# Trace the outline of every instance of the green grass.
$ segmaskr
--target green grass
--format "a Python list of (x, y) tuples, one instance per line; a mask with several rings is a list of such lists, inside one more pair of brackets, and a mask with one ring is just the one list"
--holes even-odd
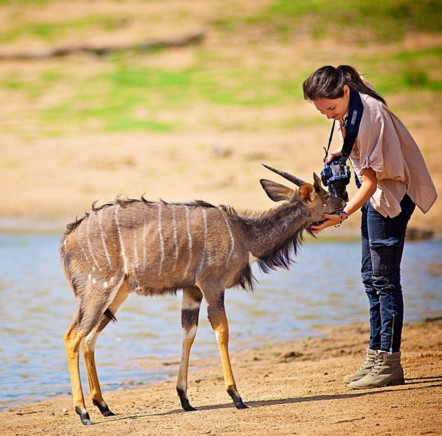
[(269, 7), (255, 16), (218, 18), (213, 20), (212, 24), (227, 32), (238, 32), (243, 31), (245, 27), (264, 23), (270, 26), (280, 37), (285, 38), (292, 33), (298, 33), (302, 29), (307, 30), (310, 35), (317, 38), (344, 35), (353, 39), (364, 39), (367, 32), (375, 39), (383, 41), (399, 40), (403, 38), (406, 33), (415, 31), (434, 32), (442, 32), (442, 3), (438, 0), (385, 0), (381, 1), (365, 0), (350, 1), (346, 0), (274, 0)]
[[(298, 105), (302, 103), (301, 83), (308, 73), (301, 71), (291, 71), (288, 67), (269, 77), (269, 66), (263, 65), (258, 67), (226, 66), (215, 70), (205, 65), (205, 61), (199, 61), (192, 67), (170, 71), (166, 69), (124, 65), (124, 58), (112, 64), (112, 70), (76, 80), (60, 67), (44, 69), (34, 80), (11, 77), (0, 80), (0, 87), (12, 92), (22, 93), (30, 100), (36, 99), (45, 94), (47, 89), (69, 83), (68, 92), (61, 101), (43, 109), (37, 113), (41, 123), (54, 131), (60, 132), (65, 127), (112, 132), (138, 130), (157, 132), (175, 131), (185, 127), (179, 119), (163, 122), (158, 115), (162, 110), (181, 111), (201, 103), (224, 107), (261, 108), (284, 105)], [(385, 96), (424, 90), (438, 94), (442, 93), (442, 80), (431, 72), (442, 70), (442, 48), (416, 51), (402, 52), (391, 55), (381, 55), (371, 58), (359, 58), (357, 63), (376, 86), (378, 91)], [(301, 125), (309, 125), (309, 120), (295, 120), (267, 121), (267, 127), (287, 129)], [(262, 124), (251, 121), (247, 128), (259, 129)]]
[(69, 20), (58, 22), (22, 23), (17, 25), (10, 30), (5, 31), (0, 29), (0, 43), (5, 43), (12, 42), (24, 37), (30, 37), (39, 40), (50, 42), (57, 42), (64, 37), (75, 32), (87, 30), (91, 32), (102, 31), (111, 31), (120, 27), (121, 18), (110, 16), (91, 16), (77, 20)]
[(399, 93), (410, 93), (418, 91), (425, 91), (437, 93), (442, 92), (442, 77), (439, 73), (442, 69), (442, 47), (430, 48), (432, 49), (403, 51), (386, 55), (381, 53), (371, 58), (360, 58), (358, 62), (367, 64), (366, 69), (360, 72), (363, 74), (367, 73), (369, 81), (373, 77), (375, 81), (377, 90), (382, 94), (389, 95)]
[(381, 1), (365, 0), (359, 0), (351, 2), (347, 0), (336, 0), (332, 2), (328, 0), (275, 0), (266, 12), (261, 18), (275, 20), (280, 23), (286, 32), (291, 23), (294, 28), (303, 20), (307, 19), (313, 29), (312, 33), (321, 36), (329, 35), (334, 31), (347, 34), (352, 32), (356, 35), (366, 30), (372, 31), (378, 40), (394, 40), (401, 39), (408, 32), (413, 31), (438, 32), (442, 31), (442, 3), (438, 0), (385, 0)]
[[(70, 96), (65, 97), (63, 102), (42, 110), (41, 119), (46, 124), (76, 126), (86, 129), (93, 125), (106, 131), (146, 130), (156, 132), (176, 130), (181, 124), (179, 120), (169, 123), (158, 122), (155, 115), (162, 110), (184, 110), (200, 103), (223, 106), (262, 107), (287, 104), (302, 100), (301, 90), (296, 85), (296, 77), (290, 76), (268, 80), (265, 68), (246, 72), (240, 67), (214, 71), (202, 66), (170, 71), (163, 69), (115, 65), (113, 71), (100, 74), (72, 84), (70, 88)], [(53, 85), (62, 80), (67, 80), (58, 71), (49, 70), (41, 75), (39, 82), (42, 89), (49, 83)], [(31, 92), (24, 82), (0, 81), (0, 86)], [(146, 120), (140, 119), (139, 112), (153, 114), (153, 118)]]
[[(125, 131), (136, 130), (163, 132), (179, 130), (184, 124), (178, 119), (162, 123), (158, 115), (162, 110), (181, 111), (202, 103), (209, 105), (229, 107), (260, 108), (284, 105), (300, 105), (303, 99), (301, 84), (306, 75), (303, 71), (283, 71), (269, 79), (267, 66), (250, 69), (240, 66), (211, 70), (202, 63), (189, 68), (171, 71), (165, 69), (134, 66), (125, 66), (115, 63), (111, 72), (100, 73), (82, 80), (72, 81), (69, 86), (69, 95), (64, 96), (62, 102), (39, 111), (40, 121), (58, 131), (64, 126), (78, 127), (83, 130)], [(422, 90), (438, 93), (442, 92), (442, 80), (431, 75), (433, 68), (439, 71), (442, 67), (441, 48), (423, 51), (398, 53), (392, 56), (381, 55), (373, 59), (361, 59), (360, 65), (370, 65), (368, 77), (376, 86), (379, 92), (385, 96)], [(48, 86), (55, 86), (70, 81), (68, 74), (55, 69), (48, 69), (40, 74), (36, 81), (31, 82), (10, 77), (0, 81), (0, 86), (12, 92), (20, 92), (33, 99), (43, 95)], [(296, 119), (277, 122), (268, 120), (267, 126), (288, 129), (295, 125), (309, 124), (308, 120)], [(250, 121), (252, 128), (261, 127)], [(386, 63), (390, 68), (381, 68)]]
[(160, 133), (166, 132), (170, 132), (176, 130), (176, 126), (172, 123), (168, 123), (148, 120), (142, 120), (131, 118), (123, 118), (119, 117), (119, 118), (112, 121), (108, 121), (103, 131), (110, 132), (119, 132), (141, 130)]
[[(304, 68), (278, 62), (277, 69), (263, 54), (256, 63), (243, 63), (240, 56), (235, 60), (203, 45), (195, 48), (196, 55), (191, 65), (180, 69), (149, 67), (147, 60), (163, 54), (162, 50), (141, 54), (128, 51), (97, 61), (97, 70), (85, 77), (77, 77), (69, 71), (69, 59), (32, 75), (23, 74), (0, 77), (0, 87), (7, 92), (17, 93), (30, 101), (37, 102), (53, 89), (62, 90), (55, 101), (32, 114), (48, 132), (57, 135), (66, 128), (112, 132), (138, 130), (156, 132), (175, 131), (186, 128), (185, 121), (170, 118), (174, 111), (178, 114), (197, 105), (229, 109), (235, 107), (243, 110), (281, 106), (294, 107), (303, 103), (301, 84), (311, 71), (305, 70), (313, 62), (308, 59)], [(268, 33), (264, 37), (280, 39), (276, 43), (292, 44), (298, 31), (308, 29), (309, 34), (318, 38), (330, 37), (339, 39), (340, 35), (368, 44), (372, 42), (399, 40), (409, 31), (442, 32), (442, 1), (386, 0), (382, 2), (359, 0), (355, 2), (319, 0), (274, 0), (269, 6), (252, 16), (222, 16), (208, 23), (208, 32), (228, 33), (232, 39), (241, 38), (248, 27), (261, 26)], [(440, 98), (442, 79), (438, 71), (442, 71), (442, 48), (437, 48), (393, 53), (380, 51), (374, 55), (367, 56), (362, 47), (360, 53), (347, 61), (355, 64), (387, 99), (394, 94), (427, 91)], [(89, 16), (76, 20), (62, 19), (56, 23), (22, 23), (19, 15), (15, 26), (0, 33), (0, 43), (30, 37), (46, 41), (62, 41), (66, 35), (77, 34), (82, 35), (95, 31), (111, 31), (119, 26), (120, 16)], [(272, 128), (288, 129), (301, 125), (316, 125), (323, 119), (294, 119), (248, 121), (247, 129)], [(43, 4), (50, 0), (15, 0), (24, 4)], [(259, 50), (252, 41), (249, 46), (243, 42), (245, 49)], [(163, 110), (169, 111), (166, 123), (160, 115)], [(214, 118), (212, 122), (215, 127), (223, 126)], [(11, 2), (6, 0), (0, 0), (0, 7)]]
[(13, 3), (16, 4), (33, 4), (42, 5), (56, 0), (0, 0), (0, 6), (7, 5), (9, 5)]

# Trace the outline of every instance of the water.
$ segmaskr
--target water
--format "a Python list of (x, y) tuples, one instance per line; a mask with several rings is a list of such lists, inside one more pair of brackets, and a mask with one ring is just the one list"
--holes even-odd
[[(0, 410), (31, 401), (35, 401), (70, 392), (70, 384), (62, 337), (69, 325), (76, 308), (76, 301), (64, 278), (58, 257), (59, 235), (0, 235)], [(300, 339), (316, 334), (314, 327), (320, 325), (338, 325), (367, 321), (367, 301), (360, 282), (359, 271), (360, 246), (358, 242), (306, 243), (291, 271), (280, 270), (265, 275), (254, 269), (255, 275), (259, 282), (253, 294), (237, 289), (226, 291), (226, 306), (231, 332), (231, 349), (278, 342), (289, 339)], [(117, 314), (118, 322), (107, 327), (98, 340), (96, 355), (102, 387), (126, 387), (168, 377), (170, 369), (164, 365), (162, 370), (144, 371), (139, 362), (154, 360), (160, 362), (178, 360), (181, 342), (180, 314), (181, 293), (175, 296), (148, 298), (131, 295)], [(405, 291), (406, 321), (415, 322), (430, 317), (442, 315), (442, 241), (407, 243), (403, 263), (403, 284)], [(217, 345), (203, 306), (198, 333), (191, 357), (218, 355)]]

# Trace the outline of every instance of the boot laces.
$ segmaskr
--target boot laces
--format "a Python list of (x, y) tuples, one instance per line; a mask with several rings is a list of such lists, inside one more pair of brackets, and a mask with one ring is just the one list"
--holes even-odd
[(376, 354), (374, 363), (370, 373), (375, 374), (379, 373), (381, 369), (383, 363), (383, 359), (380, 357), (381, 355), (378, 351)]
[[(361, 371), (365, 369), (366, 369), (367, 365), (368, 367), (371, 361), (369, 354), (367, 353), (364, 361), (358, 369), (357, 371)], [(375, 364), (377, 357), (377, 352), (375, 358), (373, 365)]]

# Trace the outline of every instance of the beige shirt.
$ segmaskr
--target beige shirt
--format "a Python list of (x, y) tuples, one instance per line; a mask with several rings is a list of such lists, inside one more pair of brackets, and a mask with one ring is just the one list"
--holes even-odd
[(381, 102), (365, 94), (360, 94), (364, 108), (357, 138), (350, 157), (352, 165), (357, 176), (362, 180), (360, 176), (367, 167), (375, 171), (378, 182), (377, 189), (370, 201), (375, 209), (385, 217), (395, 217), (401, 212), (400, 203), (406, 193), (424, 214), (431, 208), (437, 197), (436, 190), (421, 153), (416, 143), (402, 122)]

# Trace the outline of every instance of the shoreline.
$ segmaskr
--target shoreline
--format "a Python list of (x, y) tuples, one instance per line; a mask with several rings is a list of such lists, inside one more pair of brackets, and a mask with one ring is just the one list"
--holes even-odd
[[(66, 230), (66, 224), (58, 220), (56, 221), (27, 221), (20, 219), (0, 219), (0, 235), (51, 235), (60, 234), (60, 239)], [(339, 242), (360, 241), (360, 232), (359, 228), (354, 228), (338, 231), (332, 228), (328, 228), (326, 233), (324, 233), (315, 238), (305, 233), (306, 242)], [(423, 229), (411, 226), (407, 230), (406, 241), (438, 241), (442, 240), (442, 234), (437, 231)]]
[[(189, 397), (197, 412), (182, 412), (176, 392), (174, 378), (128, 389), (104, 389), (104, 396), (115, 416), (104, 419), (91, 403), (85, 388), (86, 403), (94, 424), (90, 430), (83, 427), (73, 409), (71, 396), (57, 396), (52, 400), (26, 404), (0, 413), (0, 420), (3, 436), (22, 435), (76, 435), (81, 431), (98, 431), (100, 435), (134, 435), (155, 433), (160, 436), (176, 434), (179, 430), (188, 436), (208, 434), (213, 435), (286, 435), (291, 434), (314, 435), (346, 435), (351, 431), (363, 436), (381, 432), (405, 435), (437, 434), (442, 424), (442, 417), (437, 412), (442, 391), (442, 316), (419, 323), (404, 325), (403, 362), (406, 379), (406, 385), (361, 391), (350, 390), (342, 381), (343, 376), (357, 367), (363, 359), (369, 331), (367, 324), (352, 324), (340, 327), (324, 327), (318, 330), (323, 336), (231, 351), (232, 364), (239, 390), (249, 409), (236, 411), (224, 389), (219, 357), (192, 358), (189, 376)], [(169, 362), (167, 367), (176, 372), (179, 362)]]

